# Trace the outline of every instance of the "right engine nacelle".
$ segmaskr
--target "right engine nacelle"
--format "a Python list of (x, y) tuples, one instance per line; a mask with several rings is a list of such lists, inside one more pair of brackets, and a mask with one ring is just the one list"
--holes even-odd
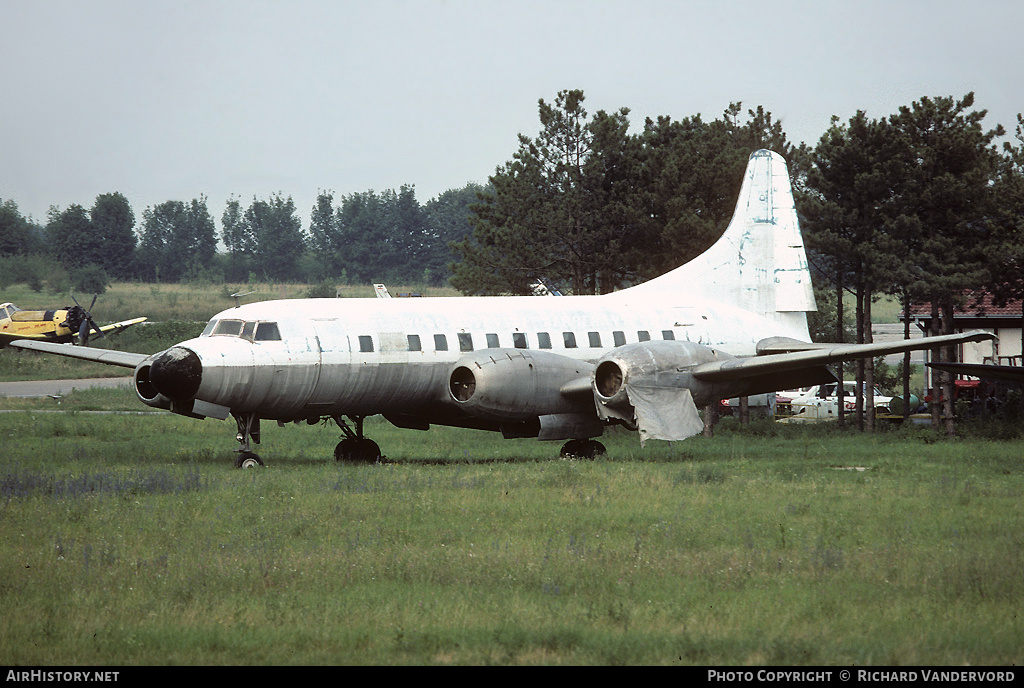
[(728, 397), (724, 388), (694, 378), (689, 371), (701, 364), (725, 359), (733, 356), (699, 344), (681, 341), (649, 341), (619, 347), (609, 352), (597, 362), (593, 380), (593, 389), (600, 417), (622, 420), (630, 425), (635, 423), (635, 399), (630, 398), (630, 389), (689, 390), (697, 407)]
[(525, 420), (541, 416), (592, 411), (591, 401), (581, 402), (579, 397), (568, 397), (561, 392), (562, 386), (570, 382), (588, 378), (594, 369), (592, 364), (548, 352), (520, 349), (491, 349), (474, 352), (460, 359), (455, 365), (449, 377), (450, 398), (464, 410), (477, 417), (499, 420), (516, 419)]

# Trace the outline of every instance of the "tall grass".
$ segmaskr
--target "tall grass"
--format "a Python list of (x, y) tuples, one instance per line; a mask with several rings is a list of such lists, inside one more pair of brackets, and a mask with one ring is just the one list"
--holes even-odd
[(400, 431), (372, 418), (366, 428), (391, 458), (380, 465), (339, 465), (327, 458), (338, 438), (335, 428), (295, 426), (264, 428), (263, 471), (230, 469), (234, 425), (158, 414), (154, 417), (26, 412), (0, 414), (0, 654), (13, 664), (810, 664), (988, 664), (1021, 662), (1024, 547), (1022, 456), (1017, 442), (925, 441), (910, 432), (869, 436), (791, 428), (756, 435), (725, 428), (713, 438), (639, 446), (634, 434), (608, 435), (609, 459), (594, 462), (556, 461), (557, 446), (460, 430)]

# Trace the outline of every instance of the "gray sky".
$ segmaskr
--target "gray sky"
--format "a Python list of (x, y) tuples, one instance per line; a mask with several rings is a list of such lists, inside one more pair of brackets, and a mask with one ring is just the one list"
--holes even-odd
[(882, 118), (924, 96), (960, 96), (974, 90), (977, 108), (990, 111), (984, 125), (1012, 127), (1024, 106), (1024, 3), (1013, 1), (829, 1), (481, 0), (279, 0), (0, 0), (0, 199), (16, 201), (22, 213), (44, 223), (49, 206), (92, 205), (97, 195), (118, 190), (129, 199), (139, 222), (146, 206), (205, 195), (217, 223), (231, 194), (244, 203), (279, 192), (294, 199), (305, 224), (320, 189), (340, 195), (414, 185), (420, 203), (472, 181), (482, 183), (517, 150), (517, 134), (538, 134), (537, 99), (553, 100), (560, 89), (583, 89), (588, 112), (630, 107), (636, 132), (648, 116), (719, 118), (731, 101), (742, 101), (745, 109), (762, 105), (781, 121), (791, 141), (815, 144), (836, 114), (845, 122), (859, 109)]

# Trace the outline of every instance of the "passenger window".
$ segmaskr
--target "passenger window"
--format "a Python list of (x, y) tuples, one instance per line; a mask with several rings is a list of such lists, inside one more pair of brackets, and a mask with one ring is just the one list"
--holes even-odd
[(433, 336), (434, 340), (434, 347), (435, 351), (448, 351), (448, 346), (446, 336), (442, 334), (436, 334)]
[(549, 333), (545, 332), (539, 332), (537, 335), (538, 347), (541, 349), (552, 349), (551, 341)]
[(373, 352), (374, 349), (373, 344), (372, 337), (363, 335), (364, 336), (358, 336), (359, 346), (360, 352)]
[(465, 352), (474, 351), (471, 334), (467, 333), (457, 333), (460, 351)]
[(276, 322), (261, 322), (257, 324), (254, 341), (279, 341), (282, 339)]
[(675, 339), (673, 330), (663, 330), (662, 335), (664, 340), (673, 340)]
[(486, 333), (487, 348), (500, 348), (499, 339), (497, 333)]
[(220, 320), (213, 332), (213, 336), (237, 336), (240, 334), (243, 322), (239, 320)]
[(576, 348), (577, 346), (575, 336), (573, 332), (563, 332), (563, 340), (565, 348)]
[(408, 351), (422, 351), (421, 344), (419, 335), (407, 335), (408, 343)]
[(626, 343), (625, 335), (623, 331), (613, 331), (613, 342), (616, 347), (625, 345)]
[(527, 341), (525, 333), (518, 332), (514, 332), (512, 336), (513, 336), (513, 344), (514, 348), (524, 349), (528, 348)]
[(648, 331), (638, 331), (638, 341), (642, 342), (650, 340), (650, 335)]
[(588, 335), (589, 340), (589, 344), (591, 348), (601, 348), (601, 338), (599, 332), (589, 332)]

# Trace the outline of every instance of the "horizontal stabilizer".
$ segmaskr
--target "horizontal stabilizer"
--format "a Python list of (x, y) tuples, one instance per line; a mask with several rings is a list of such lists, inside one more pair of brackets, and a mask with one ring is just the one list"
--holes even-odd
[(928, 367), (956, 374), (985, 379), (999, 380), (1009, 382), (1024, 383), (1024, 368), (1017, 366), (1013, 366), (982, 364), (950, 363), (929, 363)]

